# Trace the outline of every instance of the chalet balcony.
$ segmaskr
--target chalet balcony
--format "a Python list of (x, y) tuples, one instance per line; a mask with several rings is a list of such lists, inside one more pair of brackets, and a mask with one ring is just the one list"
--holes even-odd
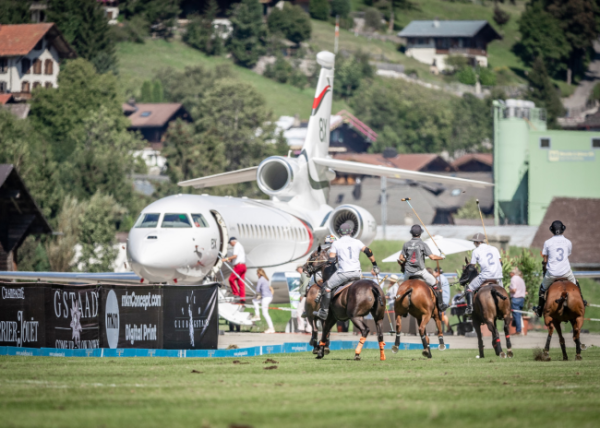
[(471, 48), (458, 48), (440, 49), (436, 48), (436, 54), (445, 55), (455, 55), (478, 56), (487, 56), (487, 51), (483, 49)]

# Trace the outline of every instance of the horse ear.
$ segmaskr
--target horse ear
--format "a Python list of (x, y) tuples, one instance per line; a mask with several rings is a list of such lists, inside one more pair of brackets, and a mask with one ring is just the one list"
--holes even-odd
[(465, 257), (465, 264), (468, 265), (469, 263), (469, 262), (466, 256)]
[(321, 245), (319, 245), (317, 251), (317, 252), (321, 252)]

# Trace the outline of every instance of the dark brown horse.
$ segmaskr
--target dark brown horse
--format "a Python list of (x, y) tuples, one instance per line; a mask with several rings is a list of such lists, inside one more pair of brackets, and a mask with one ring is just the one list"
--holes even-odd
[(421, 337), (424, 349), (422, 353), (424, 357), (431, 358), (432, 356), (429, 344), (429, 339), (426, 334), (426, 327), (430, 319), (434, 318), (438, 330), (439, 348), (441, 351), (446, 349), (443, 338), (441, 319), (433, 292), (432, 288), (424, 281), (420, 279), (409, 279), (401, 284), (398, 289), (394, 306), (396, 317), (396, 337), (392, 352), (397, 353), (399, 349), (402, 318), (409, 314), (416, 318), (419, 328), (419, 333)]
[(554, 328), (556, 328), (559, 338), (564, 361), (568, 360), (565, 343), (561, 328), (561, 322), (570, 322), (573, 329), (573, 339), (576, 345), (576, 360), (581, 360), (581, 350), (587, 348), (580, 341), (580, 332), (584, 322), (585, 308), (579, 288), (574, 284), (570, 282), (566, 279), (562, 278), (552, 283), (546, 292), (546, 302), (543, 311), (544, 320), (545, 324), (548, 328), (548, 335), (544, 351), (544, 359), (550, 361), (549, 350), (550, 344)]
[[(509, 328), (512, 318), (511, 308), (509, 295), (504, 288), (497, 284), (494, 279), (484, 283), (476, 293), (473, 300), (473, 309), (472, 320), (478, 339), (479, 357), (484, 359), (483, 343), (481, 331), (481, 325), (485, 324), (493, 335), (492, 342), (496, 355), (502, 358), (513, 357), (512, 349), (509, 332)], [(477, 277), (479, 273), (476, 266), (472, 264), (465, 258), (466, 265), (463, 270), (459, 283), (464, 286), (468, 285), (471, 281)], [(497, 327), (496, 326), (496, 320), (504, 320), (504, 331), (506, 339), (507, 353), (503, 352)]]
[[(334, 292), (330, 306), (328, 318), (324, 321), (322, 334), (317, 353), (317, 359), (323, 358), (330, 331), (337, 321), (345, 321), (350, 319), (354, 325), (362, 334), (355, 352), (355, 360), (360, 360), (360, 354), (369, 332), (362, 318), (370, 313), (374, 318), (377, 331), (380, 351), (380, 360), (385, 360), (384, 345), (382, 327), (382, 323), (385, 313), (385, 303), (382, 292), (377, 283), (371, 280), (363, 279), (353, 282), (339, 293)], [(331, 264), (328, 259), (328, 250), (321, 250), (320, 246), (310, 257), (304, 267), (304, 271), (311, 275), (318, 271), (322, 273), (323, 280), (327, 281), (332, 274)]]
[[(311, 335), (311, 339), (309, 343), (313, 348), (313, 354), (317, 354), (319, 346), (318, 335), (318, 326), (317, 324), (318, 318), (313, 315), (313, 312), (318, 311), (319, 307), (318, 303), (315, 301), (320, 292), (320, 286), (315, 283), (308, 289), (307, 294), (305, 300), (305, 311), (307, 315), (307, 320), (312, 330)], [(324, 350), (325, 355), (330, 354), (329, 345), (329, 338)]]

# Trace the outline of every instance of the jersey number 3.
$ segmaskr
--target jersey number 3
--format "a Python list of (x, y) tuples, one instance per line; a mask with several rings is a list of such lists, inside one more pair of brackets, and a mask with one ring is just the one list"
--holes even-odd
[(564, 249), (560, 248), (557, 248), (557, 252), (559, 253), (559, 257), (557, 257), (557, 261), (560, 262), (564, 260)]

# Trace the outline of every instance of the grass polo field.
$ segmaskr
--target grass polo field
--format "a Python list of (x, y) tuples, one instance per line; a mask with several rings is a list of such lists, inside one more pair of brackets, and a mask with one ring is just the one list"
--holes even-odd
[(127, 426), (158, 427), (343, 427), (431, 426), (452, 427), (597, 427), (600, 419), (600, 349), (594, 347), (583, 352), (583, 361), (574, 362), (574, 349), (568, 347), (570, 362), (560, 361), (560, 349), (551, 349), (552, 362), (534, 362), (533, 350), (515, 350), (515, 358), (502, 360), (491, 356), (493, 351), (486, 342), (487, 359), (475, 359), (476, 350), (433, 351), (433, 359), (426, 360), (416, 351), (387, 352), (387, 361), (380, 362), (377, 350), (364, 350), (362, 362), (353, 361), (353, 351), (335, 351), (319, 362), (310, 353), (268, 356), (277, 362), (264, 362), (269, 357), (204, 359), (155, 358), (88, 358), (0, 357), (0, 427), (104, 427)]

